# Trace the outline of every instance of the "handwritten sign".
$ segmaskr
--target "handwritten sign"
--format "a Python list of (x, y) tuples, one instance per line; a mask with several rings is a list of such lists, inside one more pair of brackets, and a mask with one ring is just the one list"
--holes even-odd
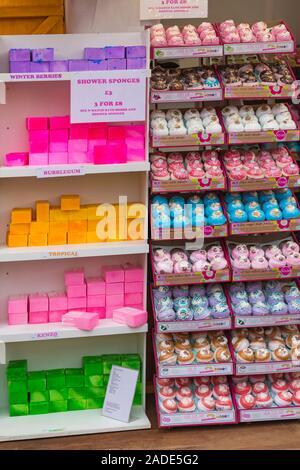
[(140, 16), (141, 20), (148, 20), (152, 19), (155, 20), (182, 18), (206, 18), (208, 15), (208, 0), (140, 0)]
[(94, 122), (146, 121), (146, 84), (147, 70), (114, 70), (95, 73), (77, 74), (71, 80), (71, 123)]

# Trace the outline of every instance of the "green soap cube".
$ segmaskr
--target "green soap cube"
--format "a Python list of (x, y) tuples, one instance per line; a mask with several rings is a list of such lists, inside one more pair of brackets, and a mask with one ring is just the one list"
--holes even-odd
[(8, 383), (8, 392), (9, 402), (11, 405), (14, 404), (27, 404), (28, 400), (28, 394), (26, 381), (22, 380), (15, 380), (13, 381), (9, 380)]
[(112, 367), (114, 365), (121, 366), (121, 356), (117, 354), (111, 354), (107, 355), (104, 355), (102, 356), (103, 360), (103, 373), (107, 375), (109, 375)]
[(49, 390), (49, 400), (52, 401), (63, 401), (68, 399), (68, 389), (66, 388), (62, 389), (57, 389)]
[(27, 375), (28, 379), (28, 391), (30, 392), (39, 391), (43, 391), (47, 390), (46, 375), (47, 374), (43, 371), (37, 371), (33, 372), (29, 372)]
[(133, 402), (133, 405), (142, 405), (142, 395), (140, 394), (135, 394)]
[(66, 387), (76, 388), (80, 388), (84, 387), (84, 380), (83, 369), (75, 368), (73, 369), (66, 369)]
[(27, 375), (27, 360), (17, 360), (15, 361), (9, 361), (9, 363), (6, 372), (8, 380), (9, 379), (26, 379)]
[(87, 400), (87, 409), (96, 409), (103, 408), (104, 400), (104, 398), (90, 398), (88, 399)]
[(105, 375), (103, 376), (104, 382), (104, 387), (106, 388), (108, 384), (109, 380), (110, 375), (109, 377), (109, 375)]
[(29, 411), (28, 406), (28, 404), (12, 404), (14, 405), (10, 405), (9, 410), (10, 408), (10, 415), (11, 417), (16, 416), (23, 416), (28, 415)]
[(104, 380), (103, 375), (88, 375), (90, 376), (85, 376), (85, 387), (103, 387), (104, 385)]
[(83, 399), (72, 399), (68, 400), (68, 409), (69, 411), (84, 410), (87, 408), (87, 400)]
[(63, 369), (58, 369), (54, 370), (51, 370), (47, 371), (46, 376), (47, 374), (47, 388), (48, 390), (53, 389), (60, 389), (65, 388), (66, 384), (65, 375), (65, 370)]
[(30, 403), (29, 408), (29, 413), (30, 415), (45, 414), (49, 413), (49, 402), (39, 402), (35, 403)]
[(59, 401), (50, 401), (49, 404), (49, 412), (51, 413), (60, 412), (64, 412), (68, 411), (68, 401), (66, 400), (63, 400)]
[(142, 383), (138, 382), (136, 386), (135, 394), (142, 394), (142, 390), (143, 388)]
[(99, 398), (104, 398), (105, 396), (105, 391), (106, 391), (104, 387), (88, 387), (90, 388), (86, 388), (86, 395), (87, 399), (92, 398), (90, 399)]
[(73, 399), (78, 400), (76, 399), (81, 399), (85, 400), (87, 396), (87, 393), (85, 388), (68, 388), (68, 399)]
[(103, 360), (101, 356), (86, 356), (84, 357), (83, 358), (83, 362), (84, 374), (87, 375), (102, 375), (103, 373)]
[(30, 403), (46, 402), (49, 401), (49, 392), (47, 391), (33, 391), (35, 392), (30, 392)]

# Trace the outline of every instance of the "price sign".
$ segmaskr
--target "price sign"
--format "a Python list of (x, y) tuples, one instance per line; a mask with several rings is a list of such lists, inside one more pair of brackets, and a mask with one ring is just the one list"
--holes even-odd
[(71, 123), (102, 122), (146, 121), (146, 84), (147, 70), (114, 70), (112, 71), (103, 71), (96, 73), (76, 74), (71, 82)]
[(206, 18), (208, 15), (208, 0), (140, 0), (140, 16), (141, 20), (153, 20), (187, 18)]

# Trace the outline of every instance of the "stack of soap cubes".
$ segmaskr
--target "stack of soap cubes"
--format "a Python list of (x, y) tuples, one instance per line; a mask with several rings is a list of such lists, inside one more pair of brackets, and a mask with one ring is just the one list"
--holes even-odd
[(51, 322), (61, 322), (63, 315), (70, 311), (85, 311), (98, 314), (99, 319), (108, 318), (112, 318), (114, 310), (123, 307), (130, 307), (139, 309), (143, 309), (144, 289), (144, 269), (137, 266), (129, 264), (122, 266), (106, 266), (102, 268), (102, 277), (86, 277), (83, 268), (65, 272), (64, 278), (65, 282), (65, 291), (61, 292), (51, 292), (47, 294), (34, 294), (10, 296), (8, 299), (8, 325), (33, 324), (39, 324)]
[(18, 416), (44, 414), (50, 413), (102, 408), (112, 366), (116, 365), (138, 370), (139, 374), (133, 405), (142, 405), (142, 362), (139, 354), (125, 354), (121, 355), (114, 354), (98, 356), (87, 356), (82, 358), (82, 368), (72, 368), (27, 372), (27, 360), (20, 360), (10, 361), (7, 368), (8, 395), (10, 416)]
[(145, 161), (145, 125), (137, 125), (110, 126), (105, 123), (98, 123), (70, 124), (70, 116), (55, 116), (53, 117), (27, 117), (26, 123), (29, 139), (29, 152), (10, 152), (5, 157), (5, 166), (24, 166), (28, 165), (39, 166), (69, 164), (109, 164), (124, 163), (132, 161)]
[(146, 69), (146, 46), (111, 46), (99, 48), (91, 47), (85, 48), (83, 58), (77, 59), (55, 60), (54, 53), (54, 48), (26, 49), (9, 49), (9, 69), (10, 73), (37, 73), (78, 71), (107, 70)]
[[(127, 215), (125, 209), (120, 212), (118, 204), (112, 205), (115, 209), (116, 220), (108, 223), (108, 219), (109, 209), (104, 215), (98, 216), (97, 209), (100, 204), (81, 205), (79, 195), (63, 195), (60, 199), (60, 206), (50, 206), (49, 201), (36, 201), (36, 218), (33, 218), (33, 212), (32, 208), (14, 208), (11, 212), (11, 219), (7, 236), (7, 247), (14, 247), (37, 246), (95, 243), (113, 241), (121, 241), (133, 239), (144, 239), (144, 222), (145, 214), (138, 218), (137, 225), (138, 233), (129, 230), (133, 219), (136, 227), (136, 220), (129, 217), (129, 213), (134, 213), (137, 208), (138, 212), (140, 206), (133, 203), (127, 204)], [(97, 224), (102, 221), (107, 221), (104, 225), (103, 231), (97, 232)], [(120, 233), (120, 224), (122, 229)]]

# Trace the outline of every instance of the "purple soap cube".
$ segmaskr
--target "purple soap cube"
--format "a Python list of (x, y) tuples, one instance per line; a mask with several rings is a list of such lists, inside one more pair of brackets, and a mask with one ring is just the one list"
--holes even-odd
[(89, 60), (89, 70), (107, 70), (107, 61), (105, 60), (99, 60), (93, 61), (95, 60)]
[(108, 59), (108, 70), (125, 70), (126, 68), (126, 59)]
[(87, 60), (97, 61), (100, 60), (105, 60), (106, 58), (106, 52), (105, 48), (85, 48), (84, 51), (84, 59)]
[(144, 58), (134, 58), (130, 59), (127, 59), (127, 69), (146, 69), (146, 59)]
[(144, 46), (130, 46), (126, 47), (126, 57), (127, 59), (138, 58), (146, 58), (146, 47)]
[(60, 60), (56, 61), (50, 62), (50, 72), (68, 72), (69, 70), (69, 61), (67, 60)]
[(32, 61), (35, 62), (42, 62), (53, 61), (54, 59), (54, 48), (43, 48), (39, 49), (34, 49), (31, 51), (32, 57)]
[(10, 73), (29, 73), (30, 71), (30, 62), (28, 61), (11, 61), (9, 65)]
[(125, 47), (123, 46), (113, 46), (109, 47), (106, 47), (106, 58), (111, 59), (124, 59), (125, 57)]
[(9, 52), (9, 60), (13, 62), (22, 61), (20, 62), (30, 61), (30, 49), (10, 49)]
[(89, 64), (87, 60), (69, 60), (69, 71), (85, 71), (89, 70)]
[(49, 62), (31, 62), (30, 65), (30, 71), (35, 73), (44, 72), (49, 72)]

